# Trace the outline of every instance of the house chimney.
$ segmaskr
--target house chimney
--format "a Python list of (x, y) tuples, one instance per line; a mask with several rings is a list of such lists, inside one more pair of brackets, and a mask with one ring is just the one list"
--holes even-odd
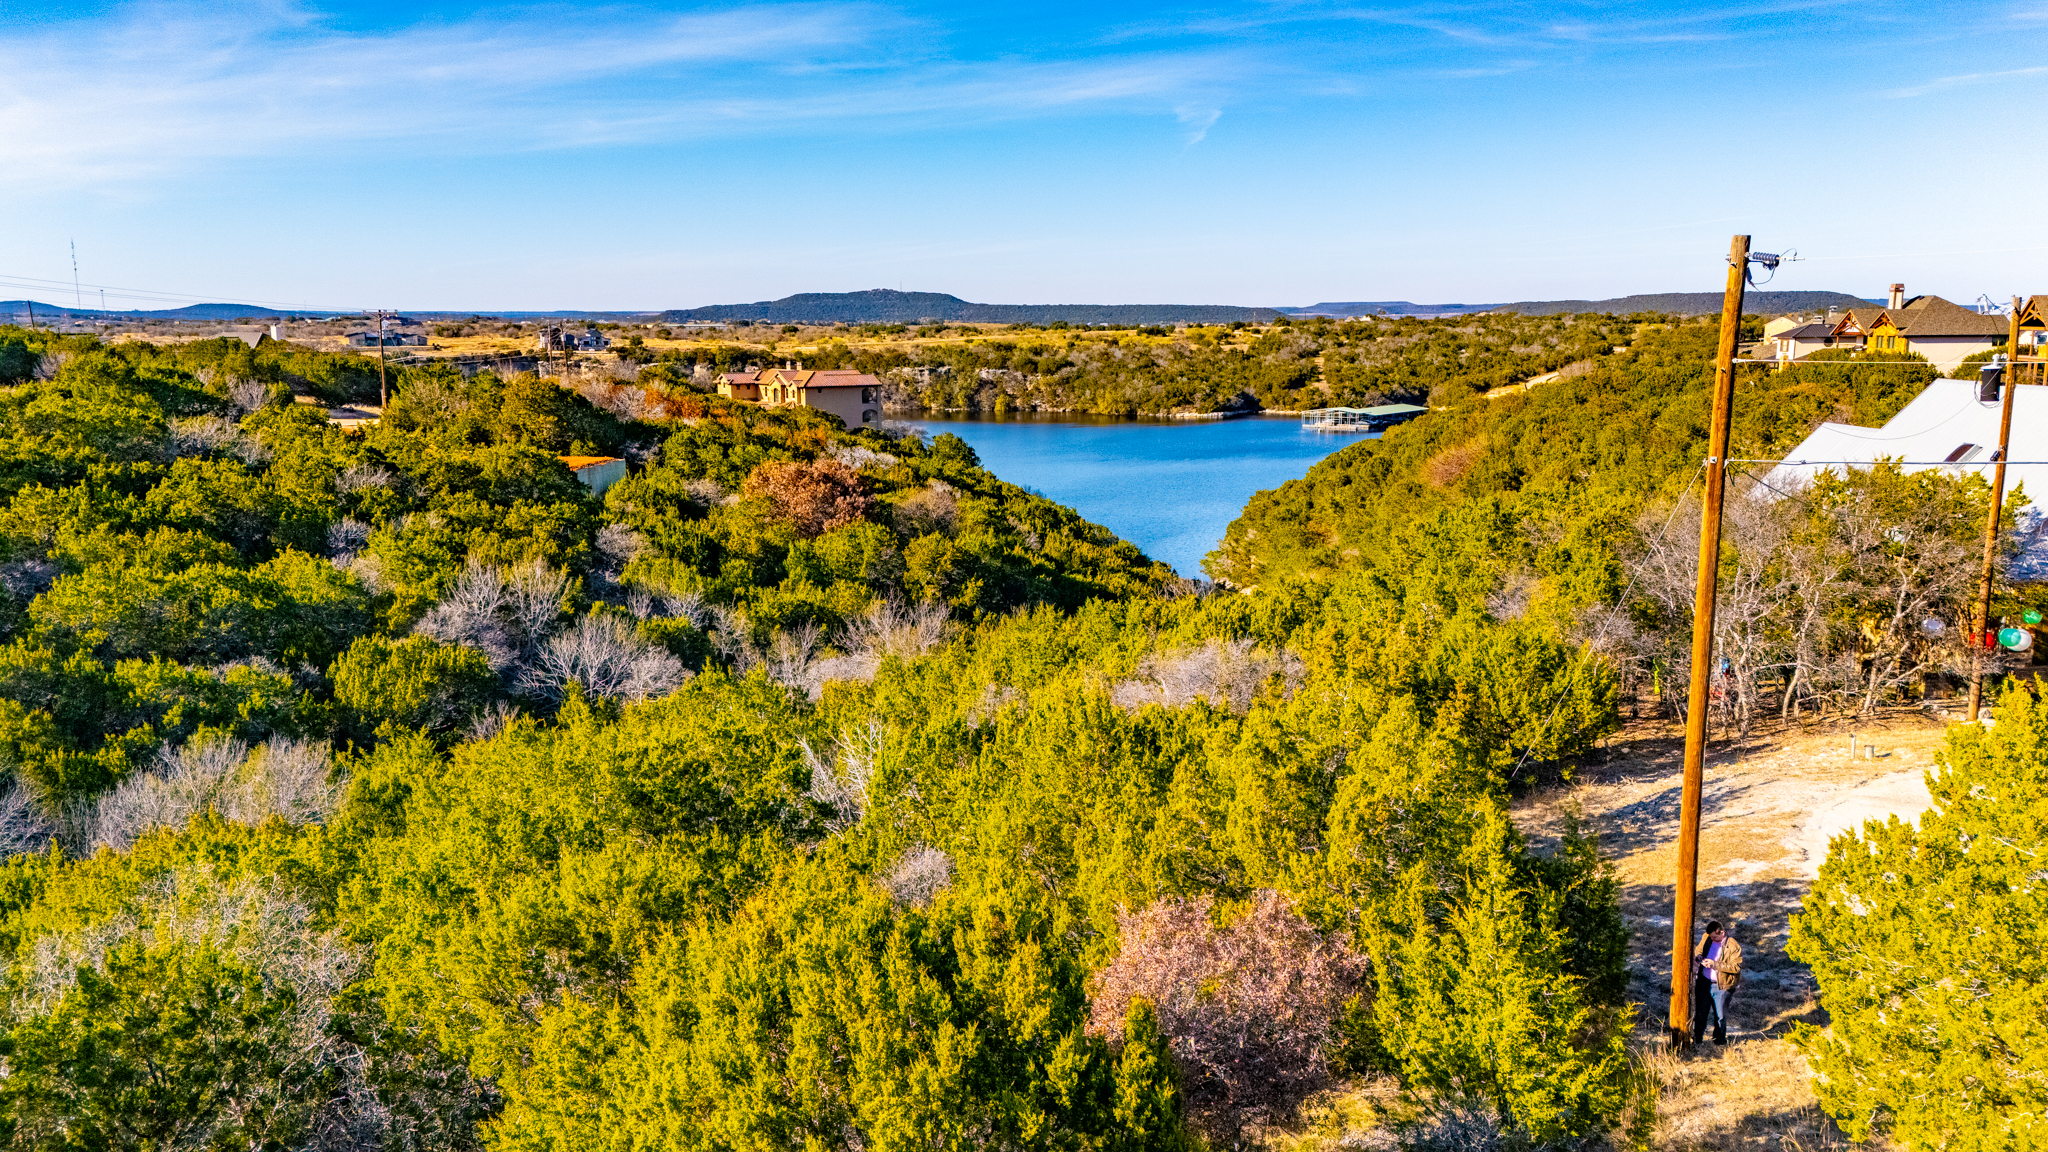
[(1903, 307), (1904, 301), (1904, 285), (1900, 283), (1893, 283), (1890, 287), (1888, 302), (1888, 307), (1894, 309)]

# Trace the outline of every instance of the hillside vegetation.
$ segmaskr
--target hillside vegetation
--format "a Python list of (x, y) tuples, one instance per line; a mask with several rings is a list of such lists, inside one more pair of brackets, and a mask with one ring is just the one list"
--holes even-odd
[(1108, 414), (1199, 413), (1426, 402), (1439, 405), (1607, 354), (1628, 341), (1642, 320), (1600, 316), (1538, 319), (1490, 315), (1445, 321), (1401, 317), (1339, 322), (1321, 318), (1259, 327), (1209, 327), (1102, 332), (1039, 330), (902, 346), (874, 345), (828, 340), (802, 351), (808, 367), (851, 367), (881, 375), (891, 385), (891, 406), (907, 409), (999, 412), (1041, 410)]
[[(1469, 400), (1333, 460), (1250, 509), (1223, 554), (1251, 596), (1181, 581), (1099, 527), (986, 473), (959, 439), (846, 431), (819, 413), (729, 404), (656, 376), (579, 395), (538, 379), (405, 368), (381, 427), (345, 433), (289, 391), (358, 371), (359, 360), (214, 341), (159, 348), (0, 329), (0, 626), (0, 831), (10, 856), (0, 870), (0, 1137), (18, 1148), (685, 1149), (1016, 1147), (1119, 1150), (1278, 1145), (1316, 1102), (1366, 1083), (1388, 1086), (1344, 1140), (1416, 1148), (1641, 1146), (1654, 1127), (1655, 1082), (1631, 1053), (1626, 941), (1611, 869), (1574, 828), (1534, 852), (1507, 817), (1512, 789), (1563, 774), (1616, 726), (1634, 656), (1580, 639), (1586, 617), (1617, 601), (1654, 532), (1636, 521), (1683, 492), (1700, 453), (1705, 326), (1629, 330), (1635, 348), (1599, 369), (1508, 398)], [(1426, 325), (1402, 348), (1439, 348), (1387, 360), (1333, 325), (1322, 355), (1432, 389), (1469, 389), (1503, 364), (1623, 342), (1606, 318), (1553, 328), (1494, 328), (1494, 353)], [(1902, 402), (1925, 365), (1825, 366), (1753, 381), (1743, 444), (1777, 444), (1811, 413), (1872, 415)], [(1858, 488), (1931, 515), (1912, 552), (1983, 510), (1981, 483)], [(566, 452), (625, 456), (632, 474), (596, 499), (556, 457)]]

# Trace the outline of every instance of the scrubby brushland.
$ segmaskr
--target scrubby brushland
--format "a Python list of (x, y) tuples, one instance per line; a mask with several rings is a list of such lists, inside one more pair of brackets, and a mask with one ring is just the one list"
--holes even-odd
[[(1387, 403), (1444, 403), (1560, 369), (1582, 370), (1629, 340), (1646, 317), (1489, 315), (1440, 320), (1396, 316), (1361, 320), (1287, 319), (1268, 325), (1150, 326), (1108, 331), (1056, 327), (971, 335), (967, 339), (893, 344), (829, 339), (774, 353), (766, 359), (801, 358), (806, 368), (850, 367), (873, 373), (887, 383), (892, 408), (1000, 413), (1037, 410), (1122, 415), (1304, 409), (1335, 405), (1368, 406)], [(763, 355), (733, 346), (665, 352), (654, 379), (687, 380), (701, 361), (707, 372), (762, 362)], [(917, 336), (942, 335), (944, 324), (913, 330)], [(862, 330), (854, 335), (880, 337), (887, 332)]]
[[(1514, 396), (1459, 405), (1327, 458), (1300, 480), (1255, 497), (1208, 564), (1211, 572), (1262, 592), (1363, 579), (1406, 592), (1437, 579), (1442, 558), (1459, 557), (1463, 610), (1577, 642), (1635, 702), (1683, 713), (1713, 331), (1709, 322), (1643, 332), (1632, 349), (1590, 372)], [(1875, 821), (1838, 836), (1794, 924), (1789, 956), (1811, 967), (1826, 1017), (1795, 1030), (1822, 1105), (1854, 1139), (1889, 1138), (1911, 1148), (2020, 1148), (2038, 1140), (2042, 1093), (2028, 1069), (2040, 1057), (2039, 860), (2047, 830), (2048, 717), (2022, 655), (1984, 655), (1989, 671), (2015, 670), (1990, 730), (1958, 725), (1929, 779), (1935, 806), (1917, 822)], [(1783, 491), (1739, 480), (1726, 503), (1712, 703), (1715, 729), (1738, 734), (1763, 715), (1863, 715), (1956, 685), (1974, 655), (1962, 642), (1971, 618), (1989, 489), (1982, 476), (1876, 465)], [(1732, 455), (1743, 462), (1779, 458), (1822, 419), (1881, 424), (1936, 375), (1918, 360), (1861, 356), (1739, 376)], [(2001, 561), (2037, 544), (2040, 525), (2023, 492), (2009, 492)], [(2044, 602), (2040, 587), (1999, 582), (1992, 613), (2015, 621)], [(1482, 1112), (1475, 1127), (1447, 1116), (1441, 1129), (1470, 1144), (1493, 1144), (1493, 1120)]]
[[(542, 380), (406, 368), (380, 427), (346, 433), (291, 395), (360, 362), (217, 343), (115, 347), (2, 328), (0, 756), (4, 756), (0, 1136), (19, 1148), (1185, 1148), (1269, 1141), (1310, 1098), (1367, 1078), (1401, 1086), (1387, 1139), (1417, 1147), (1640, 1145), (1655, 1089), (1630, 1055), (1625, 939), (1612, 873), (1583, 835), (1535, 853), (1506, 816), (1512, 789), (1562, 772), (1617, 726), (1629, 656), (1586, 642), (1582, 621), (1630, 588), (1647, 506), (1679, 498), (1704, 442), (1703, 329), (1653, 331), (1589, 393), (1573, 379), (1443, 413), (1319, 469), (1317, 487), (1343, 492), (1370, 475), (1400, 512), (1308, 501), (1331, 534), (1386, 514), (1389, 532), (1276, 550), (1232, 536), (1259, 574), (1249, 596), (1179, 580), (1097, 526), (986, 473), (957, 438), (847, 431), (817, 413), (736, 405), (654, 379), (576, 394)], [(1626, 443), (1627, 485), (1411, 479), (1477, 429), (1511, 462)], [(1632, 431), (1528, 417), (1528, 406), (1634, 388), (1663, 413)], [(1817, 410), (1901, 402), (1910, 381), (1851, 386), (1848, 378), (1773, 384)], [(597, 499), (561, 463), (563, 453), (625, 456), (632, 473)]]
[[(882, 1146), (960, 1142), (1135, 1148), (1237, 1138), (1333, 1080), (1376, 1070), (1489, 1109), (1534, 1139), (1574, 1139), (1612, 1129), (1638, 1093), (1622, 1047), (1617, 910), (1590, 844), (1551, 858), (1528, 853), (1502, 809), (1515, 757), (1565, 758), (1613, 722), (1612, 681), (1539, 630), (1411, 605), (1368, 580), (1256, 598), (1207, 595), (1071, 513), (987, 475), (958, 440), (845, 432), (812, 412), (754, 410), (685, 392), (639, 394), (633, 420), (540, 381), (405, 372), (381, 428), (344, 433), (287, 392), (320, 363), (289, 369), (227, 342), (112, 349), (6, 332), (7, 645), (0, 663), (0, 740), (7, 764), (5, 1116), (12, 1142), (301, 1147)], [(633, 474), (595, 500), (554, 456), (569, 450), (627, 455)], [(1147, 950), (1175, 957), (1175, 986), (1159, 986)]]
[[(1205, 565), (1212, 576), (1245, 589), (1365, 569), (1405, 582), (1407, 568), (1442, 542), (1487, 551), (1487, 602), (1500, 615), (1544, 617), (1561, 634), (1596, 644), (1629, 689), (1650, 692), (1675, 711), (1684, 699), (1699, 525), (1700, 469), (1714, 329), (1710, 320), (1645, 331), (1633, 348), (1590, 371), (1516, 395), (1468, 402), (1329, 456), (1301, 479), (1255, 496)], [(1760, 714), (1863, 713), (1968, 667), (1967, 635), (1989, 489), (1981, 473), (1903, 472), (1894, 465), (1826, 473), (1810, 487), (1788, 491), (1762, 484), (1772, 465), (1823, 419), (1881, 425), (1937, 375), (1917, 358), (1871, 357), (1745, 371), (1738, 379), (1732, 452), (1742, 463), (1726, 508), (1717, 644), (1726, 665), (1713, 700), (1743, 730)], [(2010, 492), (2008, 550), (2041, 531), (2023, 492)], [(1995, 615), (2048, 605), (2036, 590), (2002, 587)], [(1588, 581), (1615, 585), (1607, 604), (1589, 608)]]

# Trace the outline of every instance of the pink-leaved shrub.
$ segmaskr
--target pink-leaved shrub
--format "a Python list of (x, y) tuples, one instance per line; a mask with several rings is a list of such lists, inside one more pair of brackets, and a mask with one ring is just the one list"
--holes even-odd
[(1153, 1004), (1161, 1032), (1180, 1067), (1190, 1102), (1239, 1118), (1288, 1105), (1328, 1082), (1328, 1052), (1347, 1002), (1361, 992), (1369, 961), (1342, 942), (1315, 929), (1282, 894), (1266, 889), (1255, 894), (1250, 908), (1224, 928), (1213, 923), (1211, 897), (1161, 899), (1141, 911), (1119, 915), (1121, 946), (1116, 958), (1096, 975), (1090, 1030), (1118, 1043), (1130, 1002), (1139, 997)]

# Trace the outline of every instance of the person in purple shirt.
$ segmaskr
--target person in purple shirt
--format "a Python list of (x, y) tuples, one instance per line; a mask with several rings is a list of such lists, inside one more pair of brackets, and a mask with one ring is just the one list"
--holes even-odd
[(1703, 1038), (1710, 1016), (1713, 1025), (1715, 1044), (1726, 1045), (1726, 1008), (1729, 997), (1740, 983), (1742, 964), (1742, 947), (1717, 922), (1710, 922), (1694, 956), (1694, 989), (1692, 998), (1693, 1040), (1696, 1045)]

